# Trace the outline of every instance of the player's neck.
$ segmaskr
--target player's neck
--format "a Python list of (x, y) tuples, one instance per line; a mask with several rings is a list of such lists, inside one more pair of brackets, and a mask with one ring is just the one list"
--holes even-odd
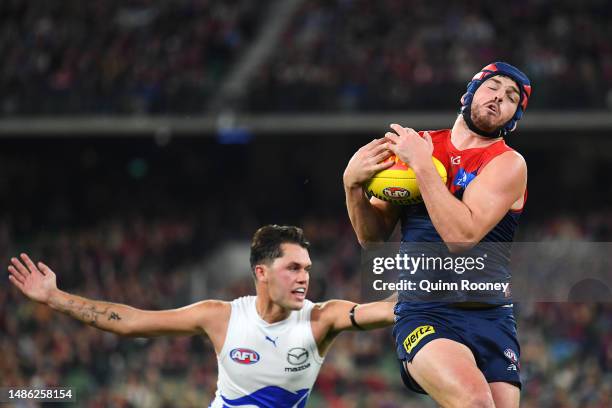
[(286, 319), (290, 314), (291, 310), (284, 308), (273, 302), (266, 296), (261, 296), (259, 293), (257, 296), (255, 307), (256, 305), (256, 311), (260, 318), (266, 322), (272, 324)]
[(451, 131), (451, 141), (454, 147), (459, 150), (463, 150), (473, 148), (486, 147), (502, 139), (501, 137), (499, 138), (492, 139), (481, 136), (471, 131), (468, 127), (462, 115), (458, 115)]

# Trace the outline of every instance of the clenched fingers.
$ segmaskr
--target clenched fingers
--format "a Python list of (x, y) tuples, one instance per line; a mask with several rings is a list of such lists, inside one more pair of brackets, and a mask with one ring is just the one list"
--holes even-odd
[(392, 156), (394, 154), (388, 149), (390, 148), (386, 148), (381, 152), (380, 152), (373, 158), (375, 163), (377, 164), (383, 161)]
[(398, 124), (391, 124), (390, 126), (399, 136), (406, 134), (408, 129), (405, 128)]
[(383, 138), (379, 138), (381, 139), (375, 139), (363, 147), (364, 150), (369, 151), (375, 149), (386, 142), (387, 141)]
[(390, 132), (386, 132), (385, 135), (385, 139), (387, 139), (390, 143), (391, 144), (395, 144), (399, 142), (399, 137), (396, 133)]
[(390, 160), (388, 161), (382, 161), (374, 166), (373, 169), (376, 172), (386, 169), (394, 165), (395, 163), (394, 161)]
[(383, 138), (379, 139), (381, 140), (380, 144), (378, 144), (373, 148), (370, 151), (376, 154), (377, 154), (382, 151), (387, 150), (388, 150), (389, 141), (387, 139)]
[(390, 149), (393, 153), (394, 154), (398, 157), (400, 157), (399, 153), (399, 149), (400, 150), (398, 146), (394, 144), (393, 143), (390, 147)]

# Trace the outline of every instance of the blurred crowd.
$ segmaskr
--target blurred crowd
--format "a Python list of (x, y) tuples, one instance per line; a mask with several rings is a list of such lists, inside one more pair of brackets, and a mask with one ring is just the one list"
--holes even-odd
[[(481, 0), (467, 2), (412, 0), (306, 0), (297, 11), (274, 50), (246, 84), (246, 99), (240, 108), (252, 111), (358, 111), (455, 109), (468, 80), (483, 66), (495, 60), (505, 60), (522, 68), (530, 76), (535, 87), (530, 109), (612, 109), (612, 12), (606, 0), (524, 0), (499, 3)], [(119, 114), (202, 113), (221, 83), (254, 40), (267, 15), (264, 10), (275, 2), (202, 0), (60, 1), (33, 1), (7, 0), (0, 2), (0, 51), (4, 58), (0, 74), (0, 115), (49, 114)]]
[(145, 0), (118, 1), (40, 0), (33, 1), (3, 0), (0, 4), (0, 54), (4, 57), (0, 73), (0, 115), (95, 113), (99, 114), (196, 113), (204, 109), (209, 98), (254, 34), (262, 7), (250, 0), (209, 1), (205, 0), (181, 0), (177, 1)]
[[(123, 406), (160, 407), (166, 397), (166, 406), (201, 406), (216, 382), (214, 354), (200, 338), (183, 338), (148, 340), (125, 339), (93, 329), (52, 312), (49, 308), (30, 302), (3, 284), (0, 293), (0, 348), (4, 357), (0, 363), (3, 385), (26, 386), (54, 386), (71, 387), (76, 391), (78, 406), (99, 407)], [(58, 275), (58, 287), (95, 299), (106, 299), (147, 309), (173, 308), (188, 303), (190, 279), (187, 272), (183, 269), (189, 244), (193, 239), (193, 224), (175, 220), (123, 222), (112, 220), (87, 229), (38, 234), (24, 247), (38, 259), (47, 259)], [(18, 244), (6, 241), (6, 237), (14, 235), (9, 224), (4, 222), (0, 230), (3, 238), (3, 251), (10, 250), (14, 256)], [(3, 253), (2, 259), (9, 259), (9, 254)]]
[(603, 109), (612, 107), (612, 10), (606, 0), (589, 0), (581, 1), (525, 0), (506, 2), (479, 0), (469, 2), (413, 0), (314, 0), (306, 1), (283, 36), (276, 53), (264, 65), (251, 85), (249, 106), (253, 109), (274, 111), (327, 110), (353, 111), (456, 109), (467, 82), (484, 66), (493, 61), (502, 60), (515, 64), (529, 75), (534, 88), (530, 109)]
[[(216, 383), (216, 361), (213, 349), (206, 339), (191, 337), (144, 339), (123, 338), (91, 328), (25, 299), (5, 281), (0, 287), (0, 338), (2, 385), (73, 387), (81, 407), (193, 407), (205, 405), (212, 397)], [(43, 259), (56, 271), (61, 288), (92, 298), (125, 303), (141, 308), (156, 309), (182, 306), (190, 300), (190, 275), (199, 263), (198, 257), (192, 257), (197, 219), (187, 220), (176, 219), (149, 219), (99, 220), (95, 226), (62, 231), (34, 233), (26, 242), (14, 242), (15, 232), (9, 220), (0, 224), (1, 255), (4, 260), (26, 248), (37, 259)], [(612, 404), (612, 308), (611, 304), (525, 303), (516, 307), (522, 351), (521, 362), (524, 385), (522, 407), (605, 408)], [(373, 332), (341, 335), (326, 360), (309, 403), (311, 407), (363, 408), (432, 407), (430, 400), (404, 390), (399, 377), (390, 329)], [(357, 266), (359, 254), (349, 222), (341, 216), (335, 220), (307, 218), (301, 222), (310, 241), (315, 264), (309, 298), (315, 301), (332, 298), (359, 300), (361, 292)], [(227, 300), (253, 292), (252, 278), (248, 275), (206, 295)], [(558, 223), (558, 219), (551, 219), (538, 227), (543, 231)], [(215, 273), (197, 269), (195, 273)], [(202, 248), (201, 258), (208, 253)]]

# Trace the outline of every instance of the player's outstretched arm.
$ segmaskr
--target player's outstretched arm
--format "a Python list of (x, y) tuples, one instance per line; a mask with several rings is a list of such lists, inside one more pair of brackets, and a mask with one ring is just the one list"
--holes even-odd
[(394, 206), (381, 200), (374, 198), (370, 200), (366, 197), (363, 186), (374, 174), (393, 165), (391, 161), (384, 162), (391, 155), (385, 139), (376, 139), (358, 150), (350, 160), (345, 170), (343, 178), (348, 214), (359, 242), (363, 246), (373, 242), (383, 242), (387, 240), (393, 231), (400, 214)]
[(228, 303), (212, 300), (199, 302), (179, 309), (156, 311), (147, 311), (121, 304), (93, 300), (71, 294), (58, 289), (56, 283), (56, 274), (42, 262), (35, 263), (25, 254), (21, 254), (21, 260), (13, 257), (9, 268), (9, 280), (30, 299), (47, 305), (56, 310), (94, 327), (120, 335), (138, 337), (148, 337), (166, 335), (189, 335), (210, 333), (220, 329), (224, 333), (221, 327), (215, 327), (229, 320), (230, 308)]
[[(394, 307), (396, 302), (388, 300), (361, 304), (356, 304), (350, 301), (338, 300), (333, 300), (328, 302), (323, 308), (328, 307), (327, 313), (329, 313), (332, 324), (330, 328), (332, 332), (340, 332), (346, 330), (370, 330), (389, 326), (394, 323)], [(354, 306), (353, 315), (353, 319), (351, 319), (351, 310)]]
[(337, 335), (346, 330), (369, 330), (391, 326), (394, 322), (394, 307), (396, 303), (395, 296), (385, 300), (371, 303), (359, 304), (344, 300), (332, 300), (316, 305), (312, 312), (311, 319), (312, 321), (313, 333), (318, 344), (321, 355), (325, 354), (327, 350)]

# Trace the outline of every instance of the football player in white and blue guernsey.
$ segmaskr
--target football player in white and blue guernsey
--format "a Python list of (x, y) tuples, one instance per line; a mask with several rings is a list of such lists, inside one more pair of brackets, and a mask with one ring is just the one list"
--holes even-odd
[(120, 304), (92, 300), (62, 291), (57, 288), (55, 272), (41, 262), (35, 263), (25, 254), (11, 260), (9, 280), (29, 298), (42, 303), (94, 327), (121, 335), (139, 337), (148, 337), (164, 335), (208, 335), (217, 354), (219, 375), (215, 397), (210, 406), (214, 408), (228, 407), (291, 408), (304, 408), (328, 348), (340, 332), (351, 329), (368, 329), (392, 325), (394, 320), (393, 302), (384, 301), (360, 305), (345, 300), (331, 300), (317, 305), (306, 299), (311, 265), (308, 249), (309, 245), (299, 227), (268, 225), (259, 229), (253, 237), (250, 260), (256, 288), (256, 296), (243, 297), (230, 302), (215, 300), (206, 300), (178, 309), (158, 311), (147, 311)]

